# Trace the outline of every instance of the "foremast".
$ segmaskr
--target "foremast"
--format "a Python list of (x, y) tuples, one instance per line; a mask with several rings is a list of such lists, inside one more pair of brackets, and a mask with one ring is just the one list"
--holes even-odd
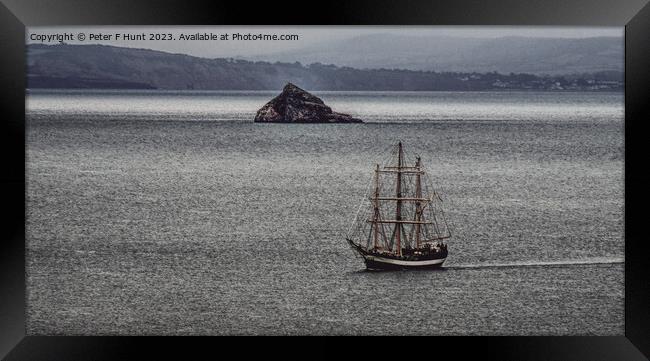
[(379, 234), (379, 213), (380, 215), (379, 206), (379, 164), (376, 164), (375, 175), (375, 183), (374, 200), (373, 205), (374, 203), (373, 225), (374, 233), (374, 248), (375, 250), (379, 248), (378, 242)]

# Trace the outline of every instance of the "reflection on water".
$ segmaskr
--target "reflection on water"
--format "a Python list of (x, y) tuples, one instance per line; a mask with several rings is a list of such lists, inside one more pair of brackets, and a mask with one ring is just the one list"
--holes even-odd
[[(254, 124), (252, 115), (273, 93), (212, 92), (36, 91), (28, 96), (27, 156), (28, 334), (484, 334), (623, 335), (623, 109), (621, 93), (319, 93), (333, 108), (371, 121), (364, 124)], [(409, 152), (420, 154), (442, 196), (454, 231), (444, 272), (363, 272), (363, 262), (356, 257), (343, 239), (383, 151), (400, 138)]]

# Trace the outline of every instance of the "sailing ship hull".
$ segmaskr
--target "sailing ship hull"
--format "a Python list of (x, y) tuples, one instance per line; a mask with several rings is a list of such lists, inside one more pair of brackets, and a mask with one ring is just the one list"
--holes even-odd
[(348, 239), (347, 240), (350, 246), (363, 257), (367, 269), (375, 271), (386, 270), (396, 270), (419, 269), (425, 270), (430, 269), (436, 269), (440, 268), (446, 259), (447, 255), (446, 249), (444, 252), (439, 252), (419, 257), (400, 257), (392, 255), (384, 255), (368, 251), (356, 244), (352, 240)]
[(418, 269), (426, 270), (433, 269), (439, 269), (446, 259), (446, 257), (442, 258), (425, 260), (412, 261), (404, 260), (400, 260), (371, 255), (363, 255), (367, 270), (395, 270)]

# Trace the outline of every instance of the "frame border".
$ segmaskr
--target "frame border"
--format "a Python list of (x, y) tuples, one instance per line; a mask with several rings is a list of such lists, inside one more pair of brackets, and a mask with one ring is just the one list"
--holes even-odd
[[(497, 0), (481, 1), (465, 0), (429, 2), (425, 0), (414, 0), (402, 2), (358, 0), (341, 3), (269, 2), (255, 5), (257, 12), (251, 14), (251, 4), (242, 1), (236, 2), (197, 0), (181, 2), (173, 0), (108, 1), (92, 0), (64, 0), (53, 2), (42, 0), (0, 0), (0, 48), (2, 52), (0, 67), (0, 103), (3, 116), (0, 144), (4, 156), (0, 178), (3, 211), (0, 250), (0, 356), (10, 360), (159, 358), (204, 358), (200, 352), (226, 346), (231, 343), (228, 338), (191, 337), (26, 336), (25, 331), (25, 59), (25, 26), (64, 25), (232, 25), (239, 24), (300, 25), (501, 25), (625, 26), (625, 337), (588, 337), (580, 336), (558, 337), (445, 337), (424, 341), (451, 344), (451, 349), (436, 350), (436, 357), (533, 360), (646, 360), (650, 355), (650, 269), (644, 265), (648, 248), (644, 235), (645, 214), (636, 210), (648, 209), (650, 174), (643, 162), (648, 150), (644, 147), (643, 122), (650, 120), (650, 6), (647, 0)], [(320, 338), (308, 339), (325, 354), (341, 357)], [(287, 356), (275, 338), (273, 350), (280, 356)]]

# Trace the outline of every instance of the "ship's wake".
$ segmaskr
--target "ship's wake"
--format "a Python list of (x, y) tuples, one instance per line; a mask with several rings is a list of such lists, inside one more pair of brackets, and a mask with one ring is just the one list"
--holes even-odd
[(524, 261), (520, 262), (498, 263), (472, 264), (452, 264), (446, 265), (442, 268), (449, 270), (462, 269), (500, 268), (536, 267), (563, 266), (597, 265), (600, 264), (624, 264), (624, 258), (616, 258), (608, 257), (606, 258), (593, 258), (573, 260), (543, 261)]

